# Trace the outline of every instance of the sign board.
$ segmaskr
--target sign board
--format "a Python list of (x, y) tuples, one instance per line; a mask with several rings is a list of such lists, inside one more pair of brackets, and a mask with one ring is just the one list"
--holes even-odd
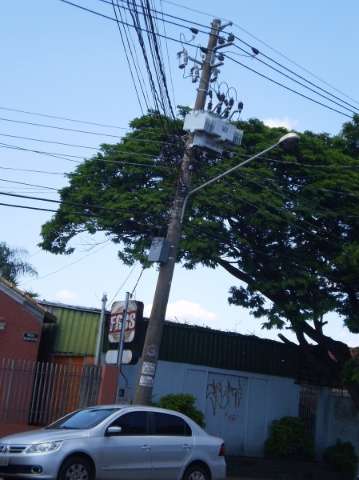
[[(116, 365), (117, 363), (118, 351), (116, 350), (110, 350), (106, 352), (105, 361), (105, 363), (111, 365)], [(122, 364), (129, 364), (132, 360), (133, 355), (131, 350), (125, 350), (123, 351), (122, 360)]]
[(140, 380), (139, 382), (141, 386), (148, 387), (153, 387), (154, 383), (154, 377), (150, 376), (142, 375), (140, 376)]
[[(119, 301), (113, 304), (111, 309), (110, 318), (109, 331), (108, 338), (110, 343), (119, 343), (122, 326), (124, 311), (124, 306), (125, 302)], [(125, 327), (125, 333), (124, 342), (129, 343), (133, 342), (135, 335), (136, 322), (137, 314), (137, 302), (133, 301), (130, 301), (128, 306), (127, 319)]]
[(38, 340), (39, 335), (37, 333), (33, 332), (25, 332), (23, 336), (24, 341), (31, 342), (37, 342)]

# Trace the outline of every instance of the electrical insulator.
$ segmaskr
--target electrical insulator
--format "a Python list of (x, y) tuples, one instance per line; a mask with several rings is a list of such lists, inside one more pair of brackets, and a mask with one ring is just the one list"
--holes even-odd
[(183, 50), (177, 53), (177, 55), (179, 63), (179, 68), (184, 70), (188, 63), (188, 53), (186, 49), (184, 47)]
[(218, 70), (217, 68), (213, 70), (212, 75), (210, 81), (211, 82), (216, 82), (218, 78), (219, 72), (220, 74), (219, 68)]
[(227, 42), (229, 43), (233, 43), (235, 39), (235, 37), (233, 33), (230, 33), (227, 38)]
[(200, 76), (199, 69), (197, 66), (193, 66), (191, 69), (192, 83), (196, 83), (199, 79)]

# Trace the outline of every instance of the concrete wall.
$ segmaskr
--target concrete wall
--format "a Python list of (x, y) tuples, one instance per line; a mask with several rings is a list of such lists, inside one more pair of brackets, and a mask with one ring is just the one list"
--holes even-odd
[[(224, 370), (186, 364), (160, 361), (154, 388), (154, 401), (169, 393), (191, 393), (196, 397), (198, 408), (205, 413), (206, 429), (209, 433), (222, 437), (225, 441), (227, 454), (261, 455), (263, 451), (263, 446), (268, 434), (268, 429), (272, 421), (287, 415), (292, 416), (298, 416), (299, 394), (299, 386), (295, 384), (293, 379), (269, 376), (236, 371)], [(138, 371), (137, 367), (128, 366), (123, 370), (129, 384), (123, 379), (122, 385), (125, 389), (125, 400), (131, 400)]]
[(318, 452), (322, 452), (325, 448), (334, 444), (339, 439), (343, 441), (350, 441), (355, 447), (359, 455), (359, 415), (356, 411), (350, 397), (340, 392), (334, 392), (327, 388), (321, 389), (318, 405), (316, 431), (316, 444)]

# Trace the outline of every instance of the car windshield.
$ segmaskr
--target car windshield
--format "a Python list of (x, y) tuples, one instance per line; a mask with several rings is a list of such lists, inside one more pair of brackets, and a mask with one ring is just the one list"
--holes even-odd
[(117, 411), (119, 411), (119, 408), (91, 408), (83, 410), (74, 412), (53, 423), (46, 427), (48, 429), (89, 429), (94, 427), (100, 423), (105, 419)]

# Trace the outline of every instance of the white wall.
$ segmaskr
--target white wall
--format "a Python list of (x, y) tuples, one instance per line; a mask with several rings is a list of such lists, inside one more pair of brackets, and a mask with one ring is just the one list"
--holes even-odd
[(351, 442), (359, 454), (359, 415), (356, 411), (354, 406), (349, 396), (344, 395), (340, 393), (333, 393), (329, 388), (323, 388), (321, 391), (318, 406), (316, 432), (316, 444), (318, 452), (322, 452), (327, 447), (335, 444), (338, 439)]
[[(154, 390), (154, 401), (169, 393), (192, 393), (196, 398), (198, 407), (205, 415), (206, 428), (208, 432), (221, 437), (225, 439), (227, 454), (261, 455), (271, 422), (284, 416), (297, 416), (298, 412), (300, 387), (292, 379), (235, 371), (225, 370), (187, 364), (160, 361), (158, 368)], [(133, 395), (133, 387), (137, 378), (138, 367), (127, 366), (124, 372), (128, 380), (127, 399), (131, 399)]]

